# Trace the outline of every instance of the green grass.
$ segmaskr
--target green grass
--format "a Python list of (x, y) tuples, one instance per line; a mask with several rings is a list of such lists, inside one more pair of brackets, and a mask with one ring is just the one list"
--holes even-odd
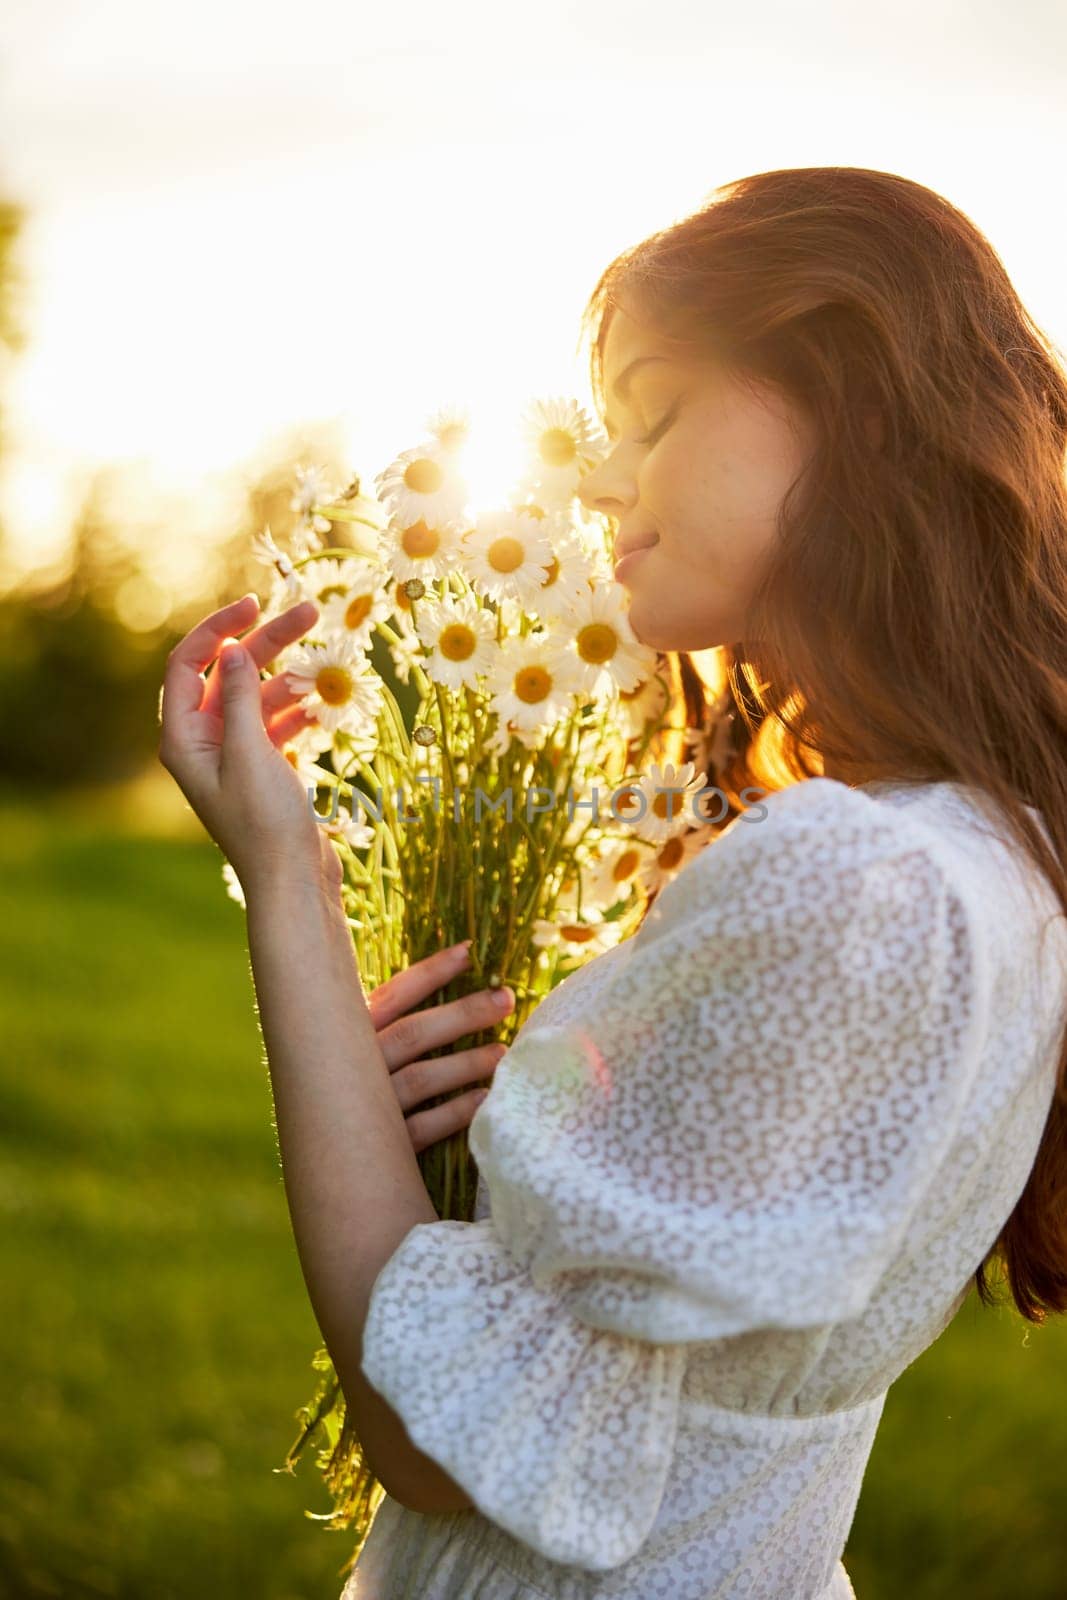
[[(0, 1596), (112, 1596), (127, 1600), (337, 1600), (350, 1545), (303, 1516), (330, 1506), (310, 1456), (293, 1477), (277, 1473), (315, 1379), (308, 1363), (318, 1341), (289, 1228), (240, 911), (223, 893), (219, 857), (162, 778), (143, 789), (47, 799), (38, 810), (0, 796), (0, 1193), (3, 1300), (0, 1346), (6, 1394), (0, 1436)], [(1060, 1511), (1067, 1418), (1059, 1399), (1067, 1354), (1067, 1325), (1030, 1328), (1009, 1311), (982, 1311), (972, 1295), (951, 1327), (890, 1390), (845, 1557), (860, 1600), (1062, 1596), (1067, 1544)]]
[(302, 1515), (331, 1503), (308, 1454), (293, 1475), (275, 1473), (298, 1429), (295, 1412), (315, 1388), (310, 1359), (319, 1341), (290, 1232), (240, 910), (223, 892), (218, 851), (201, 837), (151, 837), (105, 796), (47, 802), (39, 815), (10, 799), (0, 804), (0, 1055), (0, 1275), (5, 1286), (0, 1336), (5, 1402), (0, 1437), (0, 1596), (308, 1599), (337, 1600), (349, 1545)]

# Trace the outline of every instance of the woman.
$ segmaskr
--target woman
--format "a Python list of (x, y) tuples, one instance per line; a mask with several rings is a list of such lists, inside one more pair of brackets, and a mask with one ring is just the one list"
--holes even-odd
[[(438, 1222), (419, 1176), (394, 1068), (488, 1020), (490, 996), (412, 1012), (464, 959), (446, 952), (364, 999), (339, 903), (339, 868), (277, 746), (303, 715), (276, 679), (261, 687), (255, 671), (310, 626), (307, 606), (247, 634), (232, 674), (199, 676), (254, 615), (247, 599), (208, 618), (173, 652), (165, 685), (161, 754), (241, 877), (290, 1209), (311, 1299), (371, 1464), (389, 1492), (346, 1591), (349, 1600), (558, 1598), (836, 1600), (853, 1592), (841, 1559), (888, 1386), (938, 1335), (995, 1262), (1030, 1321), (1067, 1309), (1067, 1251), (1061, 1198), (1067, 1171), (1067, 541), (1067, 382), (984, 237), (945, 200), (909, 180), (860, 168), (773, 171), (741, 180), (609, 265), (589, 301), (594, 387), (613, 448), (580, 489), (584, 502), (615, 519), (617, 567), (639, 638), (682, 661), (691, 713), (700, 714), (693, 664), (727, 682), (752, 744), (734, 755), (764, 793), (659, 895), (637, 934), (554, 989), (517, 1036), (470, 1128), (482, 1180), (474, 1223)], [(471, 1081), (490, 1064), (451, 1058), (452, 1083)]]

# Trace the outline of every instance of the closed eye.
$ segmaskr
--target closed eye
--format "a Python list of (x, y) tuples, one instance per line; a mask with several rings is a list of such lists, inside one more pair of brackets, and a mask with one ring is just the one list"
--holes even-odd
[[(666, 416), (647, 434), (636, 437), (636, 442), (643, 445), (652, 445), (664, 434), (674, 421), (680, 407), (680, 402), (671, 408)], [(604, 431), (610, 442), (615, 443), (619, 436), (617, 431), (610, 422), (604, 421)]]
[(675, 419), (679, 408), (677, 404), (670, 409), (665, 417), (647, 434), (637, 441), (644, 445), (651, 445), (658, 441), (671, 425)]

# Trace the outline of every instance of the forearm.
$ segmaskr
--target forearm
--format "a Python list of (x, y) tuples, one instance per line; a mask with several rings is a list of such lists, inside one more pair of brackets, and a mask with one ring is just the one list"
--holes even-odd
[(362, 1375), (362, 1335), (375, 1278), (414, 1225), (438, 1220), (428, 1195), (367, 1006), (342, 901), (327, 890), (277, 876), (253, 888), (247, 897), (248, 944), (271, 1082), (284, 1183), (300, 1263), (312, 1307), (344, 1392), (348, 1412), (372, 1469), (391, 1494), (418, 1509), (457, 1509), (471, 1503), (450, 1477), (411, 1443), (399, 1417)]

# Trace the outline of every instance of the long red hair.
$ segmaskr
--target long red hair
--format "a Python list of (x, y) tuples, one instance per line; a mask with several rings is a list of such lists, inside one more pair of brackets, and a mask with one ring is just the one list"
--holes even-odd
[[(779, 389), (816, 421), (819, 443), (811, 471), (786, 496), (779, 515), (779, 545), (753, 599), (743, 640), (720, 649), (734, 716), (727, 766), (707, 779), (735, 795), (746, 782), (773, 791), (828, 771), (850, 784), (888, 777), (971, 785), (1046, 877), (1067, 916), (1067, 382), (1063, 355), (1027, 314), (993, 246), (971, 221), (937, 193), (901, 176), (856, 167), (815, 167), (768, 171), (721, 186), (700, 209), (620, 254), (601, 274), (583, 315), (595, 397), (603, 408), (602, 349), (612, 310), (618, 305), (667, 341)], [(1034, 1323), (1067, 1309), (1067, 1035), (1054, 1097), (1029, 1181), (974, 1279), (982, 1303), (994, 1304), (987, 1271), (998, 1264), (1020, 1314)], [(694, 727), (710, 713), (704, 684), (684, 654), (672, 664), (682, 713)], [(1041, 812), (1053, 850), (1024, 807)]]

